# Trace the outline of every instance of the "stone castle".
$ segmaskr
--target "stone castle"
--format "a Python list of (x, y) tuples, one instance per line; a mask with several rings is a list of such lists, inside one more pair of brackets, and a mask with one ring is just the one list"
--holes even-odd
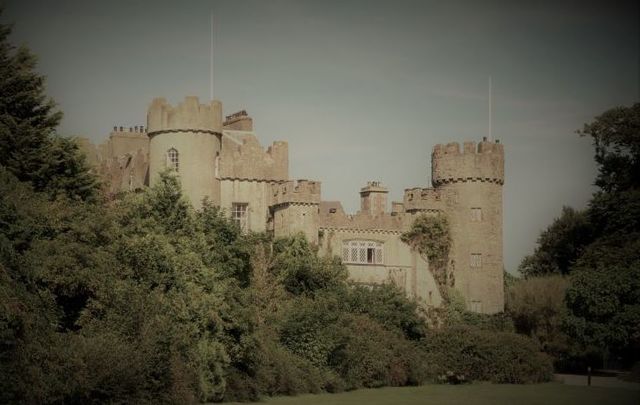
[(462, 294), (470, 311), (493, 314), (503, 310), (502, 186), (504, 181), (504, 148), (498, 141), (465, 142), (462, 147), (457, 143), (434, 146), (432, 154), (432, 187), (406, 189), (402, 202), (392, 202), (389, 210), (387, 198), (388, 190), (378, 182), (370, 182), (360, 190), (361, 210), (352, 215), (346, 214), (339, 201), (322, 201), (320, 181), (290, 179), (288, 171), (288, 143), (275, 142), (265, 150), (260, 144), (253, 129), (253, 120), (244, 110), (223, 118), (221, 102), (216, 100), (202, 105), (196, 97), (187, 97), (182, 103), (172, 107), (164, 98), (155, 98), (149, 107), (146, 125), (129, 128), (115, 127), (105, 143), (95, 146), (85, 139), (79, 141), (89, 161), (104, 179), (109, 192), (133, 191), (156, 183), (161, 172), (171, 168), (179, 175), (185, 195), (197, 209), (205, 198), (222, 207), (244, 231), (269, 232), (278, 237), (301, 232), (325, 255), (339, 255), (347, 267), (351, 281), (368, 285), (393, 282), (424, 306), (440, 306), (442, 299), (426, 260), (401, 240), (400, 235), (408, 229), (417, 215), (444, 213), (448, 218), (452, 240), (448, 266), (454, 277), (453, 287)]

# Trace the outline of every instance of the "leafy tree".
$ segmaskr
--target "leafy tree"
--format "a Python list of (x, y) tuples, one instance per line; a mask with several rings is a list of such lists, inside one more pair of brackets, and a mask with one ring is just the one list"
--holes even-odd
[(632, 188), (638, 188), (640, 184), (640, 131), (640, 102), (630, 107), (619, 107), (613, 108), (596, 117), (593, 122), (584, 125), (583, 129), (577, 132), (582, 136), (588, 136), (592, 138), (595, 151), (595, 160), (598, 165), (599, 171), (595, 184), (605, 193), (625, 190)]
[(539, 342), (544, 352), (550, 355), (554, 358), (557, 367), (564, 367), (573, 357), (582, 355), (581, 347), (572, 341), (563, 328), (568, 312), (565, 302), (565, 296), (569, 285), (569, 277), (553, 274), (544, 276), (534, 277), (519, 280), (507, 289), (505, 311), (513, 320), (516, 331), (531, 337)]
[(561, 216), (555, 219), (553, 223), (539, 236), (534, 254), (525, 257), (519, 267), (519, 271), (526, 277), (549, 274), (568, 274), (572, 266), (585, 248), (593, 239), (593, 230), (587, 213), (564, 206), (562, 210)]
[(610, 241), (594, 243), (578, 262), (571, 276), (572, 280), (566, 297), (569, 314), (566, 324), (569, 333), (585, 346), (597, 348), (604, 357), (620, 357), (627, 366), (640, 356), (640, 238), (626, 243), (614, 244)]
[(54, 102), (44, 94), (45, 78), (35, 73), (36, 59), (25, 46), (16, 48), (8, 42), (8, 38), (11, 32), (10, 26), (0, 24), (0, 164), (4, 166), (20, 180), (30, 182), (36, 191), (47, 191), (53, 198), (59, 194), (65, 194), (73, 198), (92, 199), (96, 198), (98, 188), (96, 178), (91, 174), (74, 141), (56, 135), (55, 130), (62, 116), (61, 112), (56, 111)]

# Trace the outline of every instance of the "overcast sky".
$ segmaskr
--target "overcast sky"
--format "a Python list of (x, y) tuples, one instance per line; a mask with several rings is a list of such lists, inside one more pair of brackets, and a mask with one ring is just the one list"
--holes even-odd
[(145, 125), (146, 110), (153, 97), (164, 96), (173, 104), (190, 94), (209, 99), (210, 12), (214, 12), (214, 97), (223, 101), (225, 115), (245, 108), (254, 119), (255, 128), (263, 146), (280, 139), (290, 142), (290, 177), (321, 180), (324, 200), (340, 200), (350, 213), (359, 209), (359, 188), (368, 180), (379, 180), (389, 187), (391, 200), (401, 200), (404, 188), (428, 185), (432, 145), (452, 141), (479, 140), (488, 133), (488, 76), (493, 78), (493, 135), (506, 145), (506, 182), (504, 188), (504, 250), (507, 270), (514, 272), (524, 255), (532, 252), (537, 236), (566, 205), (582, 208), (590, 197), (595, 172), (590, 139), (580, 138), (574, 131), (605, 109), (638, 101), (639, 13), (636, 2), (551, 2), (528, 5), (524, 2), (330, 1), (48, 1), (6, 0), (2, 22), (15, 22), (13, 42), (26, 44), (39, 56), (39, 71), (47, 76), (48, 91), (65, 113), (60, 132), (103, 140), (114, 125)]

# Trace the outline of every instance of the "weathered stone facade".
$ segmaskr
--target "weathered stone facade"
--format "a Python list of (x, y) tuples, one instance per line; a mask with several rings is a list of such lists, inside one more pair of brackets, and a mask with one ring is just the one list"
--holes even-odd
[(252, 120), (244, 110), (222, 119), (222, 104), (217, 100), (201, 105), (196, 97), (188, 97), (174, 108), (161, 98), (153, 99), (147, 115), (147, 127), (134, 127), (128, 131), (115, 127), (105, 144), (94, 146), (86, 140), (80, 140), (89, 160), (105, 180), (107, 191), (113, 193), (138, 189), (155, 183), (161, 171), (174, 168), (180, 177), (185, 195), (197, 209), (205, 198), (222, 207), (245, 231), (270, 232), (278, 237), (301, 232), (326, 255), (339, 255), (346, 265), (352, 282), (365, 284), (394, 283), (425, 306), (438, 306), (443, 301), (426, 260), (401, 241), (400, 234), (409, 229), (416, 215), (444, 213), (449, 220), (452, 239), (449, 267), (454, 276), (454, 286), (465, 298), (468, 308), (476, 312), (493, 313), (503, 311), (502, 188), (504, 180), (504, 150), (501, 144), (484, 140), (478, 144), (465, 142), (461, 151), (458, 143), (434, 146), (432, 156), (432, 187), (406, 189), (402, 202), (392, 202), (388, 211), (387, 189), (377, 182), (370, 182), (360, 190), (361, 208), (355, 215), (347, 215), (339, 202), (321, 201), (321, 182), (289, 179), (287, 142), (275, 142), (265, 151), (254, 133)]

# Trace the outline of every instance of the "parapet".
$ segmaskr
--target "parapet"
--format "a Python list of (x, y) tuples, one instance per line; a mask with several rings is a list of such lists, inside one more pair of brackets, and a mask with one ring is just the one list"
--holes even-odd
[(473, 181), (488, 182), (500, 184), (504, 184), (504, 146), (499, 141), (491, 142), (483, 138), (483, 141), (477, 144), (473, 142), (464, 142), (462, 150), (457, 142), (434, 146), (432, 156), (432, 181), (434, 186), (451, 183)]
[(149, 108), (147, 118), (147, 124), (149, 136), (165, 132), (202, 132), (221, 133), (222, 129), (222, 105), (220, 101), (214, 100), (209, 104), (200, 104), (198, 97), (192, 96), (187, 96), (184, 101), (174, 107), (167, 103), (166, 99), (162, 98), (155, 98), (152, 102)]
[(253, 121), (251, 117), (247, 113), (245, 109), (240, 111), (226, 116), (223, 125), (224, 129), (234, 130), (241, 131), (253, 131)]
[(272, 185), (273, 188), (271, 206), (290, 203), (307, 204), (320, 204), (321, 183), (317, 181), (312, 181), (301, 179), (296, 181), (292, 180)]
[(362, 188), (361, 189), (360, 191), (361, 195), (365, 195), (372, 192), (384, 193), (388, 193), (388, 189), (386, 187), (382, 186), (380, 182), (378, 181), (368, 181), (366, 186)]
[(288, 143), (283, 141), (276, 141), (265, 151), (253, 133), (224, 130), (222, 140), (222, 150), (219, 162), (219, 178), (229, 179), (270, 180), (288, 180)]
[(440, 190), (435, 188), (417, 188), (405, 189), (402, 206), (403, 206), (405, 212), (412, 213), (420, 211), (440, 211), (444, 209), (445, 205), (441, 197)]

